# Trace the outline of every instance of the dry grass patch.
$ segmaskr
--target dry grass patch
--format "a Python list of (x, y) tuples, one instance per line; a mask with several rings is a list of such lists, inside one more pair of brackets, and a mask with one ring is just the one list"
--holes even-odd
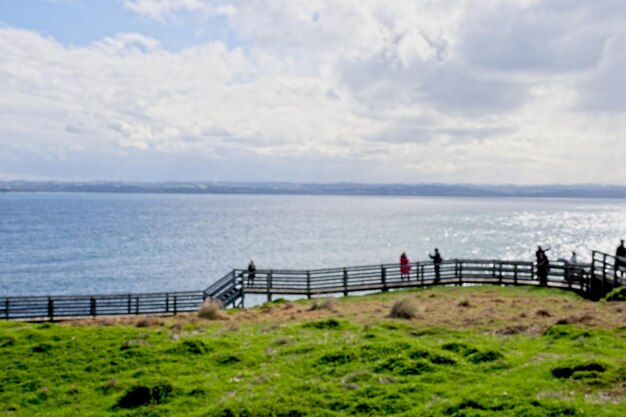
[(417, 302), (414, 298), (407, 297), (395, 301), (392, 306), (389, 315), (390, 318), (394, 318), (413, 319), (419, 317), (420, 313), (419, 306)]

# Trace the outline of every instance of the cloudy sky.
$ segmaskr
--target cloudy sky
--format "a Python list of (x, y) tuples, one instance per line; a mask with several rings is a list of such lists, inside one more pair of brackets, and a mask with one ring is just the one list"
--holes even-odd
[(522, 184), (561, 183), (626, 183), (626, 8), (623, 0), (135, 0), (0, 0), (0, 179), (121, 180), (226, 180), (237, 181), (509, 183)]

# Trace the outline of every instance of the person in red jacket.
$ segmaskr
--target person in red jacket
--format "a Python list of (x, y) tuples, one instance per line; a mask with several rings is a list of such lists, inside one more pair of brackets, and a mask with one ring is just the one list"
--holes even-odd
[(410, 278), (410, 273), (411, 265), (409, 260), (405, 253), (402, 253), (401, 257), (400, 258), (400, 265), (401, 277), (402, 281), (405, 277), (408, 281)]

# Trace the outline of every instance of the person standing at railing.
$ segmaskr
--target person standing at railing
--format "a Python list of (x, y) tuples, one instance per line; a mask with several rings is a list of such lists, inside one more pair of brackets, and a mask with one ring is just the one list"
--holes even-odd
[(248, 285), (251, 286), (254, 284), (254, 280), (256, 275), (256, 267), (253, 260), (251, 260), (249, 264), (247, 269), (248, 275)]
[(409, 260), (405, 253), (403, 252), (400, 257), (400, 261), (401, 281), (405, 278), (410, 281), (410, 273), (411, 265)]
[(539, 278), (541, 285), (547, 285), (547, 276), (549, 268), (549, 260), (547, 256), (541, 246), (539, 246), (536, 252), (536, 256), (537, 274)]
[(567, 282), (570, 283), (578, 278), (578, 275), (580, 271), (577, 265), (577, 255), (575, 251), (573, 251), (570, 259), (559, 258), (558, 260), (565, 263), (564, 270), (565, 277)]
[(440, 279), (440, 266), (443, 260), (438, 250), (438, 248), (434, 248), (435, 253), (434, 255), (428, 254), (431, 259), (433, 260), (435, 275), (435, 281), (439, 281)]
[(619, 272), (623, 278), (626, 271), (626, 248), (624, 245), (624, 241), (622, 238), (620, 246), (617, 247), (615, 255), (615, 277), (617, 278)]

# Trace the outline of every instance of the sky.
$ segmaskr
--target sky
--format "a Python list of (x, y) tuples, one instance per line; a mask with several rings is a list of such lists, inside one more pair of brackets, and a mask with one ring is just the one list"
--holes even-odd
[(251, 181), (405, 183), (561, 184), (597, 183), (626, 185), (626, 10), (623, 0), (145, 0), (0, 0), (0, 180)]

